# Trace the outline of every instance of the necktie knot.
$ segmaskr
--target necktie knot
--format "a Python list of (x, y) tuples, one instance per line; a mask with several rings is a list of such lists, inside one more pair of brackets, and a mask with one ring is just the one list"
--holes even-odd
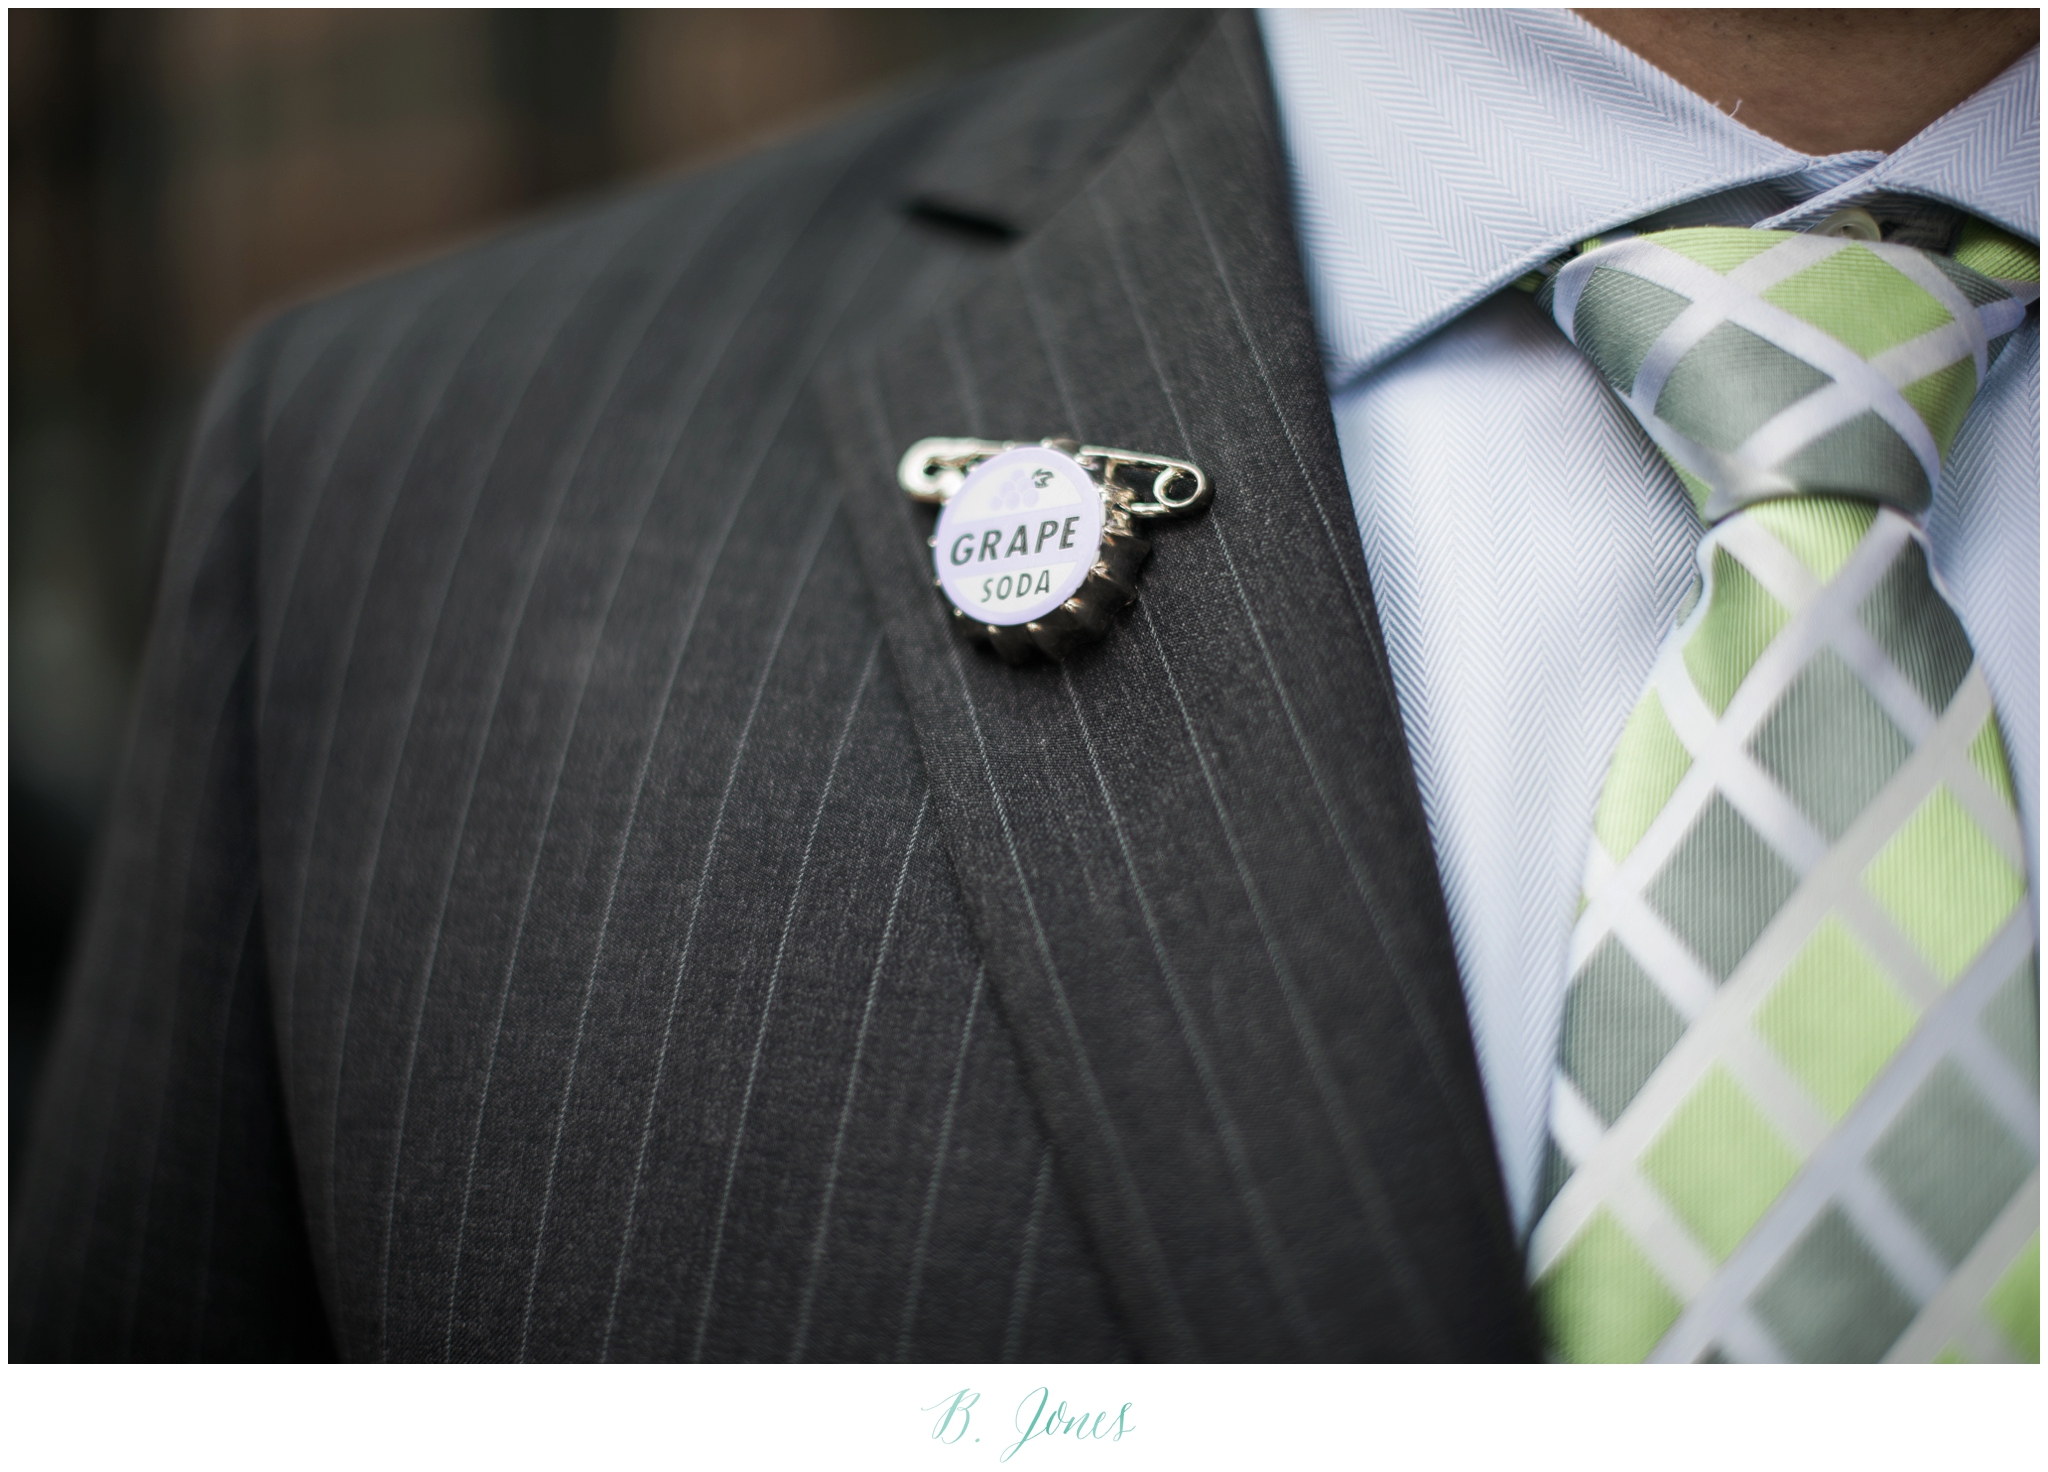
[[(1678, 472), (1710, 525), (1754, 503), (1791, 496), (1844, 497), (1922, 514), (1931, 502), (1944, 456), (1992, 362), (2038, 290), (2029, 282), (1997, 279), (1947, 256), (1907, 246), (1799, 233), (1711, 227), (1661, 231), (1590, 248), (1561, 268), (1544, 290), (1556, 321), (1600, 371)], [(2028, 258), (2003, 246), (1998, 268), (2038, 272)]]

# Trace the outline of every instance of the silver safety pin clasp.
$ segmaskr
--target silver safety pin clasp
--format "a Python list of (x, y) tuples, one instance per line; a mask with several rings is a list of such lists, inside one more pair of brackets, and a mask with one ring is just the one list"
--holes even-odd
[[(1079, 461), (1126, 514), (1135, 518), (1179, 517), (1199, 513), (1213, 497), (1213, 485), (1206, 473), (1191, 462), (1121, 449), (1080, 444), (1070, 439), (1050, 438), (1037, 442)], [(1020, 442), (936, 437), (918, 440), (906, 451), (898, 465), (899, 485), (913, 500), (944, 506), (978, 463), (1016, 447)]]

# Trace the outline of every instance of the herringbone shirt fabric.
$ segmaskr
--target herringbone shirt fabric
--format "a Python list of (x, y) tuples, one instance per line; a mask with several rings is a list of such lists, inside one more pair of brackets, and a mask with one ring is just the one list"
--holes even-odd
[[(1677, 476), (1591, 366), (1510, 282), (1580, 240), (1654, 214), (1663, 225), (1811, 225), (1839, 206), (1892, 189), (1944, 201), (2034, 240), (2039, 221), (2038, 57), (2033, 55), (1891, 155), (1804, 156), (1758, 135), (1565, 11), (1271, 11), (1261, 18), (1279, 92), (1305, 260), (1353, 502), (1447, 900), (1508, 1188), (1524, 1230), (1533, 1215), (1587, 824), (1609, 757), (1691, 582), (1701, 524)], [(1926, 525), (1935, 570), (1967, 626), (2002, 706), (2029, 853), (2037, 849), (2039, 496), (2039, 377), (2038, 328), (2030, 322), (1996, 363), (1954, 448)], [(1513, 512), (1500, 514), (1498, 485), (1517, 487)]]

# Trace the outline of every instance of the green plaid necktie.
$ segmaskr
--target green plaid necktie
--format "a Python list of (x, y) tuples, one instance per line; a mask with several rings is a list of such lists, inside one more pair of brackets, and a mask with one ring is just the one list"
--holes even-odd
[(1599, 802), (1571, 964), (1530, 1275), (1554, 1356), (1598, 1360), (2038, 1359), (2039, 1182), (2036, 918), (2011, 776), (1989, 689), (1963, 628), (1932, 580), (1919, 521), (1971, 399), (2038, 290), (2034, 248), (1970, 221), (1954, 257), (1883, 243), (1744, 229), (1683, 229), (1588, 245), (1538, 296), (1638, 418), (1695, 497), (1705, 525), (1696, 586), (1620, 739)]

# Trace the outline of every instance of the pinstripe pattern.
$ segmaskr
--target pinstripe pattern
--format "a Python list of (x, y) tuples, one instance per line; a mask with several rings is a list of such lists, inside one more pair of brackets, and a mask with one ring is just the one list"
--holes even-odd
[[(908, 839), (866, 992), (847, 1076), (845, 1092), (833, 1140), (816, 1233), (812, 1245), (789, 1359), (800, 1362), (804, 1354), (819, 1281), (819, 1268), (829, 1237), (833, 1203), (843, 1159), (849, 1123), (862, 1073), (862, 1063), (883, 971), (895, 933), (904, 887), (930, 808), (928, 796), (921, 802)], [(942, 1161), (947, 1130), (941, 1129), (941, 1147), (934, 1155), (935, 1170)], [(970, 1033), (976, 1006), (970, 1002), (967, 1022), (962, 1031)], [(958, 1068), (949, 1101), (957, 1098)], [(977, 971), (976, 991), (982, 985)]]
[[(855, 525), (993, 984), (1110, 1275), (1146, 1353), (1165, 1355), (1512, 1354), (1524, 1346), (1516, 1293), (1493, 1276), (1514, 1260), (1434, 880), (1394, 715), (1277, 180), (1270, 112), (1248, 27), (1232, 21), (1193, 54), (1086, 191), (999, 264), (972, 295), (827, 384)], [(1062, 668), (1000, 669), (954, 644), (918, 569), (926, 528), (887, 478), (901, 444), (937, 422), (969, 434), (1073, 432), (1185, 449), (1229, 488), (1203, 523), (1160, 538), (1144, 597), (1126, 629)]]
[[(1166, 662), (1149, 606), (1139, 609), (1154, 648), (1160, 651), (1161, 669), (1239, 879), (1255, 918), (1263, 947), (1309, 1067), (1323, 1111), (1335, 1129), (1361, 1209), (1383, 1239), (1393, 1240), (1390, 1206), (1383, 1183), (1363, 1156), (1362, 1147), (1342, 1105), (1326, 1050), (1305, 1018), (1300, 988), (1282, 951), (1270, 911), (1249, 868), (1241, 840), (1223, 803), (1215, 767), (1197, 736), (1194, 721), (1171, 667)], [(1134, 322), (1145, 341), (1148, 363), (1164, 387), (1164, 366), (1140, 305), (1126, 255), (1096, 191), (1088, 196), (1103, 230), (1105, 247), (1116, 268), (1119, 285), (1132, 308)], [(1219, 526), (1210, 522), (1247, 624), (1278, 691), (1278, 678), (1254, 608), (1244, 590)], [(1397, 1254), (1392, 1264), (1396, 1287), (1411, 1303), (1416, 1289), (1413, 1271), (1404, 1254)], [(1169, 389), (1168, 397), (1183, 453), (1193, 453), (1185, 420)], [(1299, 728), (1290, 711), (1290, 725)]]
[[(912, 99), (783, 150), (566, 219), (289, 315), (243, 349), (210, 404), (171, 555), (132, 756), (15, 1226), (15, 1355), (339, 1354), (359, 1358), (1035, 1358), (1515, 1355), (1531, 1341), (1449, 945), (1336, 454), (1278, 177), (1270, 104), (1250, 23), (1139, 18), (1004, 78)], [(950, 639), (888, 467), (917, 433), (1050, 433), (1061, 427), (1186, 448), (1239, 495), (1167, 540), (1133, 627), (1063, 673), (1000, 670)], [(1015, 219), (973, 194), (970, 139), (1002, 158), (1046, 105), (1111, 69), (1118, 86)], [(1025, 237), (1008, 249), (898, 209), (920, 150), (936, 146), (952, 172), (946, 206)]]
[(938, 1147), (934, 1153), (901, 1317), (895, 1357), (900, 1362), (909, 1358), (925, 1266), (928, 1260), (931, 1235), (953, 1124), (957, 1114), (962, 1076), (974, 1025), (984, 993), (986, 969), (979, 966), (961, 1033), (955, 1066), (940, 1127)]
[[(361, 946), (367, 914), (367, 895), (390, 822), (392, 788), (399, 768), (395, 762), (381, 787), (377, 828), (357, 887), (365, 900), (351, 924), (340, 1030), (340, 1045), (335, 1048), (334, 1098), (329, 1116), (327, 1191), (326, 1205), (329, 1221), (333, 1220), (336, 1179), (336, 1137), (339, 1127), (343, 1061), (346, 1055), (348, 1012), (360, 975)], [(447, 591), (455, 567), (452, 561), (438, 582), (438, 597), (425, 622), (429, 631), (406, 694), (404, 729), (397, 749), (402, 754), (412, 735), (427, 658), (445, 610)], [(500, 417), (491, 444), (491, 454), (476, 467), (475, 485), (479, 491), (508, 423)], [(473, 490), (462, 515), (461, 541), (466, 542), (474, 522), (476, 502)], [(517, 403), (517, 390), (499, 395), (504, 401)], [(533, 364), (523, 364), (530, 376)], [(398, 1134), (403, 1138), (402, 1122)]]
[[(262, 934), (235, 928), (257, 886), (248, 772), (252, 678), (249, 502), (255, 489), (249, 432), (260, 416), (263, 377), (274, 352), (274, 335), (250, 342), (205, 405), (192, 474), (164, 566), (153, 645), (116, 802), (125, 817), (105, 837), (96, 886), (125, 900), (86, 932), (70, 998), (40, 1092), (37, 1141), (22, 1174), (12, 1241), (14, 1353), (317, 1355), (324, 1349), (289, 1170), (282, 1102), (267, 1040), (272, 1029), (269, 989), (261, 983)], [(145, 1210), (150, 1238), (182, 1249), (138, 1275)], [(176, 741), (148, 717), (152, 706), (184, 711)], [(180, 1189), (180, 1181), (204, 1181), (207, 1191)], [(187, 974), (211, 985), (178, 985)]]

